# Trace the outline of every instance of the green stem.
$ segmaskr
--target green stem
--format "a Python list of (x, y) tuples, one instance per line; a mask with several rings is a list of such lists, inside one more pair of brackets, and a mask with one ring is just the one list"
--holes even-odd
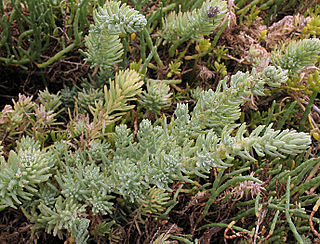
[(21, 65), (26, 64), (32, 61), (28, 58), (23, 59), (19, 60), (18, 60), (11, 58), (6, 58), (0, 57), (0, 61), (6, 63), (6, 65), (12, 64), (16, 64)]
[(292, 190), (291, 195), (293, 195), (298, 192), (301, 194), (305, 191), (309, 189), (313, 186), (319, 182), (320, 178), (320, 176), (318, 176), (314, 178), (301, 184), (302, 185), (297, 186)]
[(147, 24), (148, 30), (150, 27), (150, 26), (154, 21), (155, 20), (159, 18), (160, 17), (162, 17), (162, 14), (167, 12), (175, 8), (177, 4), (178, 3), (173, 3), (165, 7), (161, 8), (161, 7), (157, 9), (157, 11), (153, 13), (153, 14), (149, 16), (151, 17), (148, 17)]
[[(190, 45), (194, 43), (194, 40), (190, 39), (185, 48), (182, 52), (180, 52), (178, 57), (177, 60), (176, 58), (177, 62), (181, 60), (181, 58), (183, 58), (187, 59), (187, 57), (185, 55), (187, 52), (190, 46)], [(199, 54), (196, 54), (190, 57), (193, 58), (193, 56), (199, 56)]]
[[(201, 230), (213, 227), (218, 227), (227, 228), (228, 226), (228, 224), (222, 223), (211, 223), (200, 227), (199, 230)], [(237, 226), (233, 225), (232, 228), (234, 230), (242, 232), (246, 232), (246, 233), (250, 234), (251, 232), (247, 230)]]
[(296, 228), (290, 216), (289, 212), (290, 206), (289, 208), (290, 202), (290, 182), (291, 178), (289, 175), (287, 182), (286, 200), (285, 209), (285, 215), (287, 220), (289, 224), (289, 226), (295, 237), (299, 244), (303, 244), (304, 243), (302, 238), (299, 233), (298, 233)]
[[(21, 34), (18, 39), (17, 48), (18, 46), (18, 51), (20, 51), (24, 52), (26, 50), (22, 49), (21, 44), (22, 46), (22, 41), (25, 37), (34, 33), (34, 31), (35, 30), (31, 29), (29, 30), (28, 30), (22, 33)], [(21, 57), (22, 56), (21, 54), (23, 53), (20, 53)]]
[(271, 4), (272, 5), (275, 1), (276, 0), (269, 0), (269, 1), (261, 5), (260, 8), (262, 10), (267, 10)]
[[(147, 30), (144, 30), (144, 36), (146, 40), (148, 46), (150, 50), (153, 50), (153, 43), (149, 33)], [(154, 58), (156, 62), (159, 67), (163, 67), (164, 65), (157, 52), (158, 51), (155, 51), (154, 56)], [(161, 41), (161, 39), (158, 39), (160, 40), (156, 43), (156, 47), (158, 47), (160, 45)]]
[(269, 233), (270, 236), (273, 234), (276, 224), (280, 211), (278, 210), (277, 210), (275, 215), (274, 216), (271, 226)]
[(146, 56), (146, 52), (145, 41), (144, 34), (142, 31), (140, 34), (140, 55), (143, 63), (144, 61), (145, 63)]
[(189, 36), (185, 36), (173, 43), (169, 49), (169, 57), (173, 57), (175, 54), (176, 50), (178, 47), (179, 46), (183, 43), (189, 39)]
[(190, 7), (194, 5), (197, 0), (189, 0), (184, 7), (185, 7), (184, 12), (188, 10)]
[(192, 11), (200, 6), (203, 2), (203, 0), (197, 0), (193, 5), (190, 10), (191, 11)]
[(254, 215), (255, 212), (255, 208), (253, 207), (249, 209), (242, 212), (243, 213), (238, 213), (236, 216), (229, 219), (231, 221), (236, 221), (243, 218), (244, 217), (248, 217)]
[(64, 49), (60, 51), (55, 55), (45, 62), (40, 64), (37, 64), (38, 68), (44, 68), (61, 58), (63, 55), (73, 50), (73, 49), (81, 44), (81, 37), (80, 37), (82, 33), (79, 33), (78, 26), (80, 11), (83, 5), (86, 1), (87, 0), (83, 0), (79, 5), (75, 16), (73, 27), (74, 31), (74, 37), (75, 39), (73, 43), (68, 46)]
[[(303, 163), (297, 167), (297, 168), (301, 169), (296, 173), (297, 175), (293, 178), (292, 183), (292, 184), (297, 185), (301, 183), (305, 177), (305, 176), (308, 172), (312, 171), (313, 166), (318, 163), (316, 162), (318, 161), (311, 160), (313, 161), (309, 161), (308, 159), (307, 163)], [(294, 176), (292, 175), (290, 174), (290, 176)], [(303, 167), (300, 167), (301, 166)]]
[(261, 0), (255, 0), (251, 2), (247, 5), (245, 5), (247, 6), (243, 8), (239, 10), (238, 10), (236, 14), (239, 15), (243, 15), (247, 13), (250, 9), (251, 7), (258, 4)]
[(239, 175), (243, 173), (244, 172), (245, 172), (251, 169), (250, 167), (245, 167), (247, 168), (241, 168), (243, 169), (236, 170), (226, 175), (221, 178), (221, 182), (223, 182), (229, 178), (230, 178), (235, 175)]
[(154, 46), (146, 59), (141, 69), (141, 74), (145, 75), (147, 71), (147, 67), (152, 58), (155, 54), (157, 49), (157, 46)]
[(247, 1), (245, 0), (239, 0), (235, 1), (235, 3), (236, 7), (240, 9), (246, 4), (247, 4)]
[(261, 204), (259, 204), (259, 203), (261, 196), (260, 197), (261, 192), (258, 192), (255, 202), (255, 208), (254, 206), (255, 214), (259, 219), (260, 209)]
[(289, 107), (284, 114), (280, 122), (277, 127), (277, 130), (281, 130), (281, 128), (282, 128), (284, 124), (287, 120), (290, 114), (291, 115), (293, 113), (295, 106), (298, 103), (295, 101), (291, 103)]
[[(179, 242), (180, 243), (191, 244), (195, 243), (185, 238), (179, 236), (175, 236), (171, 235), (170, 236), (169, 238), (174, 240), (178, 240)], [(162, 242), (160, 243), (166, 243), (166, 241)]]
[(318, 94), (318, 91), (313, 91), (313, 92), (311, 96), (308, 104), (305, 109), (302, 119), (299, 126), (299, 131), (303, 131), (304, 129), (305, 124), (308, 118), (313, 104)]
[(226, 28), (228, 24), (228, 23), (227, 19), (223, 24), (222, 26), (219, 30), (214, 37), (213, 41), (207, 51), (201, 53), (200, 56), (201, 57), (205, 56), (206, 55), (212, 51), (216, 45), (221, 35)]
[(206, 205), (204, 210), (203, 213), (204, 217), (206, 215), (211, 205), (219, 194), (225, 190), (228, 187), (236, 183), (247, 181), (251, 181), (256, 182), (260, 184), (263, 182), (258, 179), (251, 176), (237, 176), (232, 179), (228, 181), (221, 186), (217, 189), (211, 189), (210, 193), (212, 194)]
[(151, 79), (147, 78), (146, 81), (156, 82), (163, 83), (167, 84), (168, 85), (175, 84), (179, 84), (183, 81), (181, 80), (161, 80)]
[(77, 45), (77, 44), (78, 43), (74, 42), (64, 49), (60, 51), (48, 60), (46, 62), (39, 64), (37, 64), (37, 67), (40, 68), (44, 68), (48, 66), (59, 59), (65, 54), (73, 50)]
[[(289, 212), (291, 214), (293, 214), (293, 216), (302, 218), (307, 220), (309, 219), (309, 215), (308, 215), (304, 213), (298, 212), (292, 209), (290, 209)], [(286, 208), (278, 206), (274, 204), (269, 204), (268, 203), (267, 208), (278, 210), (282, 212), (284, 212)], [(313, 217), (313, 221), (319, 224), (320, 223), (320, 219), (318, 218)]]
[[(269, 126), (268, 125), (272, 122), (271, 121), (274, 116), (274, 113), (276, 102), (277, 101), (273, 100), (270, 110), (268, 111), (268, 115), (266, 119), (265, 125)], [(266, 128), (267, 128), (266, 126), (265, 129), (260, 133), (264, 133)]]

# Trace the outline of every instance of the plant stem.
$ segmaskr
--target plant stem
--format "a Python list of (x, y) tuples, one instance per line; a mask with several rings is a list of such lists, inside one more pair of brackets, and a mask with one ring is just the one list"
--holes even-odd
[(309, 115), (313, 104), (318, 94), (318, 91), (313, 91), (312, 96), (311, 94), (309, 102), (305, 109), (302, 119), (299, 126), (299, 131), (303, 131), (305, 126), (305, 124), (307, 120), (307, 118), (311, 115)]

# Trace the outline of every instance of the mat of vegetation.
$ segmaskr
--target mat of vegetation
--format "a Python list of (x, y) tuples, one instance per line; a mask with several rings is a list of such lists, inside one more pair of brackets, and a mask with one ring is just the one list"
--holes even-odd
[(0, 136), (0, 243), (272, 243), (319, 243), (320, 205), (320, 161), (319, 157), (320, 123), (320, 7), (316, 0), (254, 0), (133, 0), (129, 1), (79, 0), (0, 0), (0, 85), (1, 89)]

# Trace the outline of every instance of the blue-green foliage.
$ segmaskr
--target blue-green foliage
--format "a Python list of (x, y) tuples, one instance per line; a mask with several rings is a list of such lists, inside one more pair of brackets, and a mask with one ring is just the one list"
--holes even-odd
[[(244, 124), (240, 127), (235, 123), (240, 115), (240, 105), (251, 94), (263, 95), (264, 86), (267, 82), (274, 86), (279, 85), (286, 80), (286, 73), (279, 69), (272, 67), (266, 69), (282, 77), (272, 79), (264, 71), (260, 72), (246, 73), (239, 72), (232, 77), (229, 87), (225, 79), (220, 82), (216, 91), (210, 90), (202, 93), (193, 111), (189, 112), (188, 105), (179, 104), (169, 125), (164, 118), (162, 126), (154, 125), (148, 120), (142, 120), (135, 141), (132, 137), (131, 130), (124, 125), (117, 127), (113, 138), (115, 147), (111, 149), (109, 144), (97, 140), (90, 142), (84, 151), (79, 149), (73, 152), (63, 142), (57, 142), (49, 152), (41, 150), (38, 144), (27, 137), (18, 144), (17, 152), (11, 151), (8, 163), (3, 160), (1, 173), (8, 172), (6, 177), (2, 176), (3, 184), (8, 187), (2, 189), (2, 204), (13, 206), (20, 203), (19, 198), (30, 200), (38, 188), (34, 185), (48, 180), (52, 173), (52, 167), (57, 164), (60, 168), (56, 173), (56, 179), (63, 197), (90, 206), (94, 213), (107, 213), (112, 211), (112, 194), (116, 193), (133, 202), (137, 199), (143, 199), (148, 189), (153, 186), (169, 190), (169, 184), (176, 180), (191, 181), (193, 174), (201, 175), (207, 172), (213, 167), (227, 168), (236, 155), (246, 160), (255, 160), (250, 153), (251, 149), (255, 150), (258, 155), (283, 156), (287, 154), (297, 154), (306, 149), (310, 143), (310, 136), (292, 131), (274, 131), (270, 126), (262, 133), (264, 126), (260, 126), (252, 132), (249, 136), (245, 136), (246, 128)], [(38, 177), (27, 177), (27, 179), (33, 179), (32, 183), (13, 181), (7, 178), (16, 178), (17, 172), (42, 165), (41, 170), (29, 170)]]
[[(100, 140), (92, 139), (86, 143), (84, 147), (75, 150), (63, 141), (57, 142), (47, 151), (41, 148), (33, 139), (25, 138), (19, 143), (16, 151), (12, 151), (7, 162), (2, 157), (0, 180), (2, 208), (9, 206), (14, 207), (20, 205), (22, 200), (28, 200), (24, 208), (31, 221), (35, 223), (36, 228), (45, 228), (47, 232), (53, 232), (61, 237), (65, 231), (72, 233), (74, 237), (86, 239), (87, 235), (85, 231), (74, 232), (78, 225), (85, 226), (91, 225), (88, 221), (80, 222), (85, 217), (89, 208), (93, 214), (112, 214), (115, 210), (115, 197), (140, 205), (142, 214), (152, 213), (160, 215), (156, 209), (150, 210), (150, 206), (164, 206), (171, 190), (171, 184), (179, 180), (192, 183), (195, 177), (204, 177), (213, 168), (225, 169), (232, 166), (236, 156), (241, 161), (256, 161), (252, 149), (261, 157), (284, 157), (301, 153), (309, 147), (311, 140), (308, 134), (288, 130), (282, 131), (273, 130), (270, 126), (259, 126), (249, 134), (244, 123), (240, 127), (236, 122), (240, 115), (240, 104), (252, 94), (263, 95), (264, 85), (269, 83), (273, 86), (278, 86), (287, 79), (286, 73), (279, 68), (271, 67), (266, 69), (268, 72), (238, 73), (231, 77), (230, 85), (227, 85), (226, 79), (221, 81), (215, 91), (209, 90), (201, 93), (194, 110), (190, 112), (187, 104), (179, 104), (169, 124), (164, 117), (159, 125), (152, 124), (150, 120), (142, 120), (134, 140), (131, 130), (125, 125), (117, 126), (111, 140), (112, 145)], [(151, 202), (150, 195), (160, 197)], [(277, 74), (270, 78), (270, 72)], [(91, 128), (86, 124), (84, 128)], [(54, 173), (55, 177), (50, 179)]]
[(62, 230), (68, 230), (70, 233), (74, 228), (77, 223), (77, 219), (81, 219), (81, 216), (85, 217), (86, 206), (79, 203), (69, 198), (65, 199), (60, 195), (56, 200), (55, 206), (52, 209), (41, 203), (38, 207), (41, 212), (37, 218), (38, 223), (43, 225), (48, 233), (52, 232), (54, 236), (58, 234), (59, 237), (62, 238)]
[[(177, 14), (173, 12), (165, 19), (165, 26), (163, 32), (164, 38), (170, 42), (175, 41), (181, 38), (192, 39), (197, 39), (201, 35), (206, 35), (210, 34), (218, 27), (225, 15), (227, 11), (227, 5), (225, 1), (212, 0), (208, 0), (203, 3), (201, 7), (190, 12), (186, 12), (184, 13), (180, 12)], [(210, 15), (213, 10), (217, 14)]]
[(286, 72), (279, 68), (272, 66), (268, 66), (261, 72), (257, 72), (253, 70), (252, 74), (240, 72), (237, 72), (235, 75), (231, 76), (230, 85), (228, 88), (227, 83), (227, 78), (221, 81), (215, 91), (210, 90), (202, 94), (192, 114), (193, 114), (202, 128), (212, 128), (217, 131), (221, 131), (225, 125), (232, 124), (240, 118), (240, 104), (248, 100), (251, 94), (260, 95), (264, 95), (264, 87), (266, 84), (272, 86), (278, 86), (283, 83), (288, 79)]
[(41, 150), (39, 144), (33, 139), (29, 137), (25, 137), (18, 143), (16, 151), (10, 151), (7, 163), (2, 155), (1, 157), (0, 176), (0, 208), (4, 208), (8, 206), (15, 208), (19, 205), (21, 205), (24, 200), (31, 200), (34, 195), (38, 192), (40, 183), (47, 181), (52, 174), (57, 160), (50, 151)]
[[(270, 124), (268, 127), (261, 125), (249, 133), (245, 124), (237, 124), (240, 117), (240, 105), (252, 95), (262, 96), (266, 85), (274, 87), (278, 87), (287, 81), (290, 70), (285, 70), (280, 66), (269, 66), (260, 71), (254, 70), (250, 73), (238, 72), (230, 77), (230, 82), (226, 78), (219, 83), (215, 91), (211, 90), (199, 92), (197, 102), (193, 110), (189, 111), (188, 104), (179, 104), (170, 120), (164, 116), (157, 125), (148, 120), (142, 120), (135, 134), (124, 124), (115, 127), (115, 132), (110, 136), (88, 137), (86, 143), (74, 144), (76, 138), (80, 138), (91, 130), (97, 133), (105, 126), (97, 117), (92, 120), (80, 114), (77, 123), (73, 118), (73, 131), (66, 139), (55, 142), (51, 147), (45, 150), (33, 138), (25, 137), (17, 144), (17, 148), (10, 152), (8, 160), (1, 156), (0, 187), (0, 204), (1, 208), (22, 206), (26, 215), (35, 225), (34, 229), (43, 228), (48, 232), (61, 237), (67, 232), (71, 233), (73, 238), (85, 241), (88, 236), (87, 230), (91, 223), (86, 219), (89, 209), (93, 214), (112, 215), (119, 199), (137, 206), (144, 217), (152, 214), (159, 216), (159, 211), (150, 207), (164, 209), (172, 190), (170, 185), (177, 181), (192, 183), (196, 177), (205, 177), (214, 168), (219, 168), (222, 173), (228, 168), (233, 166), (234, 162), (246, 164), (257, 161), (255, 156), (273, 158), (284, 158), (288, 155), (296, 155), (304, 152), (312, 142), (308, 134), (291, 130), (274, 130)], [(142, 85), (139, 75), (132, 71), (119, 72), (118, 82), (110, 81), (110, 89), (104, 88), (104, 99), (106, 103), (101, 107), (91, 108), (93, 116), (107, 109), (105, 120), (114, 110), (122, 114), (135, 106), (122, 102), (125, 93), (129, 100), (135, 100), (132, 96)], [(222, 185), (219, 191), (211, 196), (207, 209), (222, 190), (237, 182), (249, 180), (261, 184), (259, 179), (239, 175)], [(14, 106), (20, 115), (25, 107), (32, 111), (32, 107), (26, 105), (30, 99), (25, 99)], [(41, 94), (42, 100), (51, 103), (50, 95)], [(50, 107), (57, 109), (60, 97), (56, 97), (54, 104)], [(6, 119), (15, 118), (13, 111)], [(138, 83), (133, 87), (130, 85), (133, 81)]]
[(110, 1), (105, 4), (104, 7), (100, 7), (93, 12), (94, 24), (90, 28), (89, 34), (85, 38), (85, 44), (88, 50), (85, 54), (86, 56), (86, 60), (91, 63), (91, 67), (98, 67), (103, 70), (107, 71), (112, 69), (114, 65), (120, 62), (123, 54), (123, 46), (120, 40), (119, 34), (130, 34), (130, 33), (142, 31), (147, 22), (145, 17), (131, 7), (121, 3), (120, 1)]
[(272, 55), (272, 60), (275, 65), (279, 66), (283, 69), (288, 71), (290, 76), (296, 75), (298, 71), (307, 66), (312, 66), (317, 60), (319, 56), (320, 46), (320, 41), (317, 37), (313, 39), (306, 39), (299, 41), (293, 41), (289, 43), (287, 47), (283, 47), (279, 50), (274, 51)]
[(103, 172), (101, 172), (101, 168), (95, 164), (83, 165), (82, 162), (77, 164), (75, 168), (70, 167), (66, 167), (64, 175), (57, 172), (56, 179), (60, 186), (62, 195), (68, 198), (76, 200), (80, 202), (87, 203), (92, 207), (92, 211), (96, 214), (100, 212), (105, 213), (111, 212), (112, 204), (108, 201), (114, 197), (108, 195), (110, 188), (105, 184)]
[[(187, 104), (178, 104), (172, 117), (168, 118), (164, 116), (154, 123), (144, 118), (134, 132), (123, 123), (115, 127), (115, 133), (108, 133), (106, 127), (121, 119), (123, 115), (135, 107), (134, 102), (139, 95), (144, 100), (140, 102), (146, 109), (153, 110), (157, 116), (162, 108), (168, 106), (171, 98), (170, 87), (163, 83), (156, 85), (149, 83), (146, 92), (142, 92), (143, 78), (134, 70), (119, 71), (114, 80), (109, 79), (109, 84), (104, 86), (104, 90), (82, 90), (75, 100), (80, 104), (70, 119), (66, 133), (45, 149), (34, 139), (24, 136), (17, 144), (17, 148), (11, 151), (7, 160), (1, 155), (0, 178), (0, 209), (21, 207), (25, 214), (34, 225), (34, 229), (43, 229), (60, 237), (70, 234), (71, 242), (84, 243), (88, 241), (92, 215), (107, 216), (112, 220), (104, 228), (109, 230), (116, 222), (116, 216), (123, 215), (118, 207), (124, 202), (126, 211), (132, 206), (138, 206), (137, 215), (146, 216), (152, 215), (158, 217), (165, 209), (174, 190), (170, 187), (177, 181), (193, 184), (198, 177), (206, 178), (212, 169), (220, 169), (210, 192), (210, 200), (206, 207), (206, 212), (218, 195), (230, 187), (239, 183), (256, 184), (258, 191), (262, 189), (262, 181), (254, 177), (242, 175), (249, 167), (223, 175), (225, 170), (237, 163), (240, 167), (257, 161), (257, 157), (270, 159), (286, 157), (303, 153), (312, 143), (309, 134), (292, 130), (274, 130), (271, 126), (258, 126), (252, 131), (248, 131), (245, 123), (239, 124), (241, 112), (240, 105), (252, 96), (264, 96), (265, 86), (278, 87), (286, 82), (288, 78), (304, 67), (315, 64), (320, 49), (319, 38), (290, 43), (287, 48), (273, 54), (273, 65), (265, 67), (262, 71), (239, 72), (220, 81), (216, 89), (196, 93), (197, 101), (191, 112)], [(147, 22), (144, 16), (132, 8), (119, 2), (111, 1), (94, 12), (95, 25), (91, 26), (89, 34), (86, 38), (87, 60), (94, 66), (107, 71), (122, 60), (123, 49), (119, 35), (143, 30)], [(227, 5), (226, 1), (206, 0), (200, 8), (187, 13), (171, 14), (165, 19), (164, 38), (169, 42), (178, 43), (212, 33), (219, 25), (227, 12)], [(51, 116), (60, 105), (61, 96), (50, 96), (47, 91), (39, 95), (40, 102), (47, 105), (32, 103), (30, 98), (22, 98), (13, 108), (9, 107), (0, 119), (18, 128), (26, 122), (32, 124), (27, 118), (26, 114), (40, 114), (44, 111)], [(292, 182), (297, 183), (309, 172), (304, 171), (296, 176), (288, 171), (284, 175), (292, 174)], [(271, 186), (277, 182), (275, 178), (270, 181)], [(296, 192), (305, 188), (297, 188)], [(90, 111), (90, 115), (84, 113)]]
[(161, 109), (167, 108), (170, 106), (171, 98), (172, 93), (170, 93), (170, 86), (162, 82), (157, 82), (149, 81), (151, 82), (147, 82), (147, 91), (143, 91), (141, 95), (140, 96), (141, 100), (140, 103), (145, 107), (147, 111), (150, 111), (159, 116)]
[(95, 24), (95, 28), (96, 28), (100, 31), (105, 31), (110, 34), (119, 34), (124, 33), (129, 34), (135, 32), (140, 32), (144, 27), (147, 23), (145, 16), (140, 13), (124, 3), (125, 4), (121, 4), (121, 1), (110, 1), (105, 4), (103, 8), (99, 8), (95, 11), (93, 16)]
[(86, 36), (85, 41), (86, 46), (88, 49), (87, 56), (86, 60), (90, 63), (92, 68), (96, 66), (106, 70), (110, 69), (117, 63), (121, 62), (121, 57), (123, 53), (123, 47), (120, 41), (119, 36), (115, 35), (111, 35), (107, 34), (103, 35), (98, 31), (95, 30), (90, 32), (88, 36)]

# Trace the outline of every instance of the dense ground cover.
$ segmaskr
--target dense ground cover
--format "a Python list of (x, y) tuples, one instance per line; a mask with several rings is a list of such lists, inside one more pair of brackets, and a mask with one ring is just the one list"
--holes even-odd
[(223, 242), (256, 243), (315, 243), (319, 241), (318, 227), (320, 220), (317, 210), (320, 205), (319, 194), (319, 98), (320, 8), (316, 1), (248, 1), (244, 0), (226, 1), (215, 0), (199, 1), (114, 1), (106, 2), (99, 0), (66, 1), (0, 0), (0, 71), (1, 101), (0, 125), (1, 155), (0, 178), (0, 241), (4, 243), (58, 242), (81, 243), (215, 243)]

